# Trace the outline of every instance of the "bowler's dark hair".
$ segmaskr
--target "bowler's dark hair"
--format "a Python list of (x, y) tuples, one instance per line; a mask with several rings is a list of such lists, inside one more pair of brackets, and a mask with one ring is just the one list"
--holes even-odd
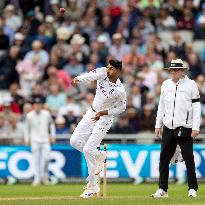
[(111, 59), (110, 61), (109, 59), (109, 64), (115, 68), (121, 70), (122, 70), (122, 61), (115, 60)]

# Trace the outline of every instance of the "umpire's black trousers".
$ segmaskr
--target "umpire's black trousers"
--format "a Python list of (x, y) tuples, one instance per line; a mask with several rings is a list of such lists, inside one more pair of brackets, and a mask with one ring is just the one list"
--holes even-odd
[(161, 150), (160, 157), (159, 171), (160, 173), (159, 184), (159, 188), (164, 189), (162, 190), (167, 191), (168, 187), (169, 168), (169, 164), (171, 159), (175, 152), (178, 143), (181, 149), (182, 156), (185, 162), (187, 170), (188, 183), (189, 189), (194, 189), (197, 191), (198, 187), (195, 170), (195, 165), (193, 153), (193, 139), (191, 136), (191, 131), (189, 132), (187, 137), (182, 138), (178, 138), (174, 136), (174, 130), (172, 129), (168, 129), (168, 128), (164, 126), (162, 136)]

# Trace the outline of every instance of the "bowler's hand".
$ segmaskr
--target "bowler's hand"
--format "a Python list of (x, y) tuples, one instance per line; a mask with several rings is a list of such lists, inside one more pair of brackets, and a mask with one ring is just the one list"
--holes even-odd
[(99, 113), (98, 111), (95, 116), (96, 117), (90, 118), (95, 122), (96, 122), (100, 119), (101, 115), (100, 111)]
[(108, 115), (108, 111), (106, 109), (105, 111), (101, 111), (96, 113), (95, 117), (91, 118), (94, 122), (97, 122), (100, 118), (100, 117), (104, 115)]
[(192, 130), (191, 137), (193, 138), (195, 138), (199, 135), (199, 131), (195, 130)]
[(156, 128), (155, 130), (155, 134), (157, 138), (161, 138), (161, 134), (162, 134), (161, 128)]
[(71, 82), (72, 86), (74, 86), (74, 87), (78, 85), (79, 80), (75, 78), (74, 79), (73, 78)]

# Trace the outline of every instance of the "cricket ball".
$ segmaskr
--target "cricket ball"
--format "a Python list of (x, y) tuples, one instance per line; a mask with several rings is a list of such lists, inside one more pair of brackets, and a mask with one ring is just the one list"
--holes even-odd
[(63, 7), (59, 9), (60, 13), (63, 14), (65, 13), (65, 7), (64, 9)]

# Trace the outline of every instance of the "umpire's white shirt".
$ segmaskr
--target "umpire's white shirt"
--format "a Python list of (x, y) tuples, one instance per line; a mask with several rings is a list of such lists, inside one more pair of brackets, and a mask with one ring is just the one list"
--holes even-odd
[(54, 137), (55, 135), (55, 126), (53, 122), (52, 118), (50, 114), (47, 110), (41, 110), (38, 114), (36, 111), (32, 111), (27, 114), (25, 122), (25, 130), (24, 128), (25, 136), (25, 140), (27, 141), (30, 139), (31, 142), (42, 143), (44, 143), (49, 142), (49, 138), (50, 136)]
[(76, 77), (80, 82), (87, 83), (91, 81), (97, 80), (97, 86), (96, 93), (95, 97), (93, 101), (93, 107), (97, 112), (105, 110), (108, 110), (108, 115), (113, 116), (113, 115), (117, 115), (125, 111), (126, 107), (126, 93), (123, 85), (119, 79), (114, 83), (110, 82), (108, 76), (107, 78), (107, 74), (106, 67), (102, 67), (91, 71), (91, 72), (84, 74), (80, 76)]
[(173, 80), (169, 79), (163, 82), (161, 89), (161, 94), (158, 109), (155, 128), (161, 128), (163, 124), (170, 129), (174, 129), (178, 127), (183, 126), (187, 128), (193, 128), (191, 129), (199, 131), (200, 127), (200, 120), (201, 112), (199, 98), (200, 98), (198, 88), (195, 82), (186, 76), (185, 76), (176, 83)]

